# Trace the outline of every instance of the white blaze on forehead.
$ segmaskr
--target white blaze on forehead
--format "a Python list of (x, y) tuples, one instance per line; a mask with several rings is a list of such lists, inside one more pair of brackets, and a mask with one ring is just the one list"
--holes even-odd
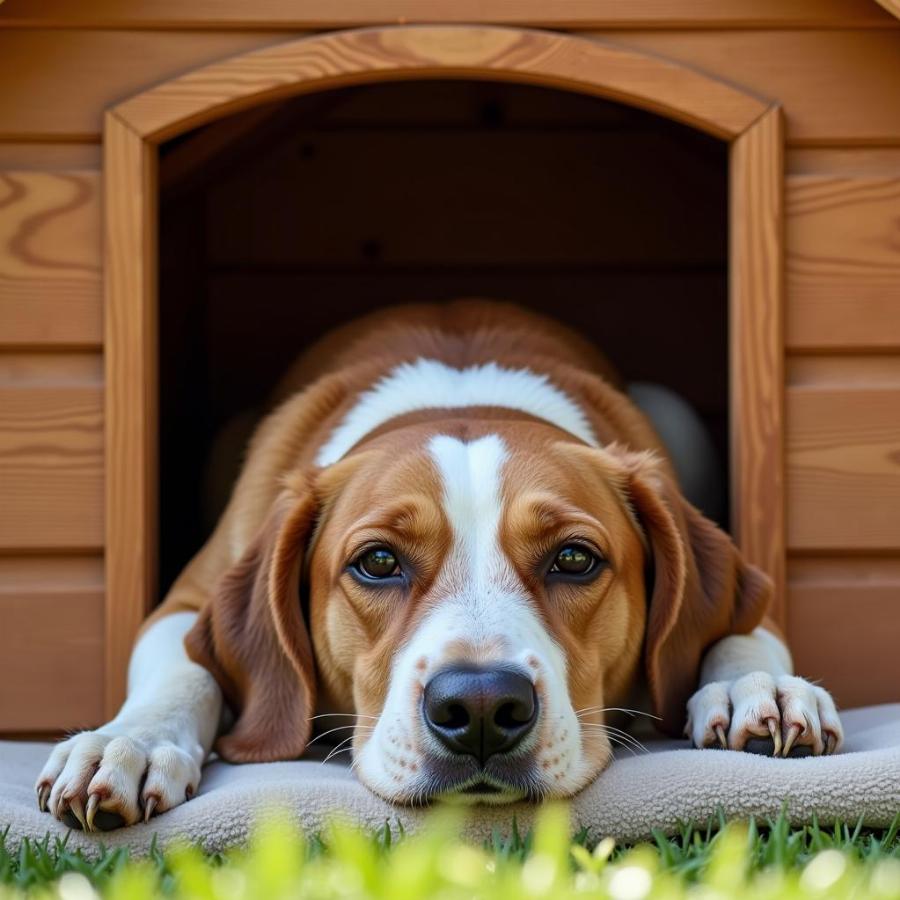
[(436, 435), (429, 443), (429, 450), (441, 476), (444, 499), (444, 509), (454, 535), (455, 562), (462, 568), (470, 581), (468, 588), (485, 588), (491, 574), (499, 575), (498, 569), (501, 564), (498, 537), (501, 508), (500, 481), (502, 467), (507, 457), (506, 446), (498, 435), (489, 435), (469, 443), (444, 435)]
[(320, 466), (331, 465), (339, 460), (365, 436), (392, 418), (422, 409), (492, 406), (518, 410), (544, 420), (574, 435), (589, 445), (597, 446), (597, 439), (584, 413), (570, 397), (550, 382), (547, 376), (524, 369), (509, 369), (490, 363), (457, 369), (435, 360), (420, 359), (414, 362), (399, 365), (363, 394), (318, 453), (316, 463)]

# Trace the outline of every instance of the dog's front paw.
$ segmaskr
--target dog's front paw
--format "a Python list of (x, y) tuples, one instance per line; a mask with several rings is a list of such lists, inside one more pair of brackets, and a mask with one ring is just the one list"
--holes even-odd
[(838, 751), (843, 739), (841, 723), (831, 696), (823, 689), (799, 677), (787, 675), (774, 677), (764, 672), (753, 672), (733, 681), (713, 682), (702, 687), (688, 702), (688, 719), (685, 731), (696, 748), (717, 747), (780, 756), (801, 756), (830, 754)]
[(193, 795), (200, 781), (200, 766), (192, 755), (169, 740), (158, 740), (134, 730), (130, 733), (110, 733), (102, 730), (80, 733), (58, 744), (53, 750), (36, 783), (38, 806), (69, 826), (89, 831), (104, 831), (136, 823), (180, 804)]

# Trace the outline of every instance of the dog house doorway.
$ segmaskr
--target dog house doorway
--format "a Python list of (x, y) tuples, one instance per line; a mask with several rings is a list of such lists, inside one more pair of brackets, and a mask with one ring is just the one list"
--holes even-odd
[(735, 89), (655, 58), (571, 37), (510, 29), (401, 27), (330, 35), (275, 47), (190, 73), (122, 104), (107, 117), (107, 233), (109, 256), (107, 335), (107, 655), (107, 703), (117, 705), (131, 640), (137, 625), (206, 534), (228, 478), (229, 436), (244, 433), (239, 421), (261, 411), (279, 374), (298, 352), (333, 325), (383, 304), (474, 296), (510, 300), (555, 316), (593, 339), (628, 380), (658, 381), (678, 391), (700, 410), (728, 466), (732, 531), (747, 556), (782, 581), (780, 247), (780, 118), (777, 110)]

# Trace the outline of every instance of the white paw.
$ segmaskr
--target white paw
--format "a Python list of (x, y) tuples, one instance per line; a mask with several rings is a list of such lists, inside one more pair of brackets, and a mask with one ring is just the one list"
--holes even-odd
[(713, 682), (698, 690), (688, 702), (688, 719), (685, 732), (696, 747), (716, 747), (785, 756), (818, 755), (835, 753), (844, 739), (841, 724), (833, 699), (825, 690), (799, 677), (788, 675), (774, 677), (766, 672), (754, 672), (733, 681)]
[(102, 730), (80, 733), (58, 744), (53, 750), (36, 783), (36, 790), (39, 808), (72, 827), (88, 831), (105, 830), (136, 823), (180, 804), (192, 796), (200, 781), (200, 767), (194, 756), (171, 741), (155, 739), (135, 729), (129, 733), (112, 733)]

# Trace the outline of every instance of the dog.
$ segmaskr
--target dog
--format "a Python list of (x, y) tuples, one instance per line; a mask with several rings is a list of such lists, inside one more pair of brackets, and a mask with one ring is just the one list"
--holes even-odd
[(97, 831), (145, 820), (187, 801), (198, 790), (202, 765), (212, 749), (231, 763), (288, 760), (302, 756), (320, 715), (350, 746), (357, 775), (374, 793), (399, 804), (422, 804), (451, 795), (469, 802), (496, 803), (572, 796), (598, 776), (626, 735), (610, 723), (615, 712), (646, 706), (663, 732), (688, 736), (694, 746), (747, 750), (764, 741), (774, 755), (835, 753), (843, 730), (828, 692), (793, 674), (790, 653), (766, 612), (773, 588), (767, 576), (744, 560), (730, 538), (684, 499), (662, 444), (648, 420), (624, 394), (610, 363), (575, 331), (517, 307), (482, 300), (386, 309), (332, 332), (297, 361), (280, 388), (281, 404), (258, 426), (228, 505), (214, 532), (141, 629), (130, 663), (127, 701), (112, 722), (57, 744), (36, 783), (39, 807), (74, 826)]

